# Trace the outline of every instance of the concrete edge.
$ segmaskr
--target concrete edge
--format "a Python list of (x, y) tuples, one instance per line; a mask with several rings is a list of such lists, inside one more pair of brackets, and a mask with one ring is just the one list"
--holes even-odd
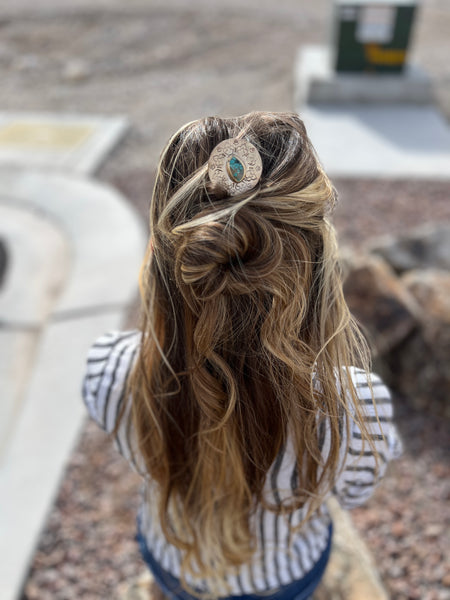
[(365, 104), (397, 104), (427, 105), (433, 103), (434, 97), (431, 78), (420, 66), (414, 63), (408, 63), (401, 74), (338, 73), (333, 70), (331, 60), (331, 47), (323, 45), (303, 45), (297, 52), (294, 69), (295, 99), (296, 105), (328, 103), (339, 104), (353, 102), (359, 102)]
[(130, 124), (128, 117), (122, 115), (112, 116), (102, 116), (71, 113), (29, 112), (0, 112), (0, 126), (7, 122), (17, 120), (21, 122), (37, 122), (50, 125), (85, 125), (93, 128), (93, 132), (88, 139), (66, 151), (52, 152), (52, 150), (44, 149), (37, 155), (34, 149), (0, 149), (0, 154), (5, 151), (8, 156), (1, 156), (1, 168), (38, 169), (52, 172), (75, 173), (82, 175), (92, 175), (97, 171), (106, 158), (129, 130)]
[(11, 257), (0, 294), (0, 380), (2, 384), (2, 400), (0, 406), (0, 467), (2, 463), (4, 449), (13, 433), (16, 420), (20, 413), (28, 380), (32, 371), (42, 328), (70, 272), (71, 257), (70, 248), (67, 239), (57, 227), (42, 216), (34, 213), (20, 206), (15, 206), (0, 199), (0, 235), (5, 242)]

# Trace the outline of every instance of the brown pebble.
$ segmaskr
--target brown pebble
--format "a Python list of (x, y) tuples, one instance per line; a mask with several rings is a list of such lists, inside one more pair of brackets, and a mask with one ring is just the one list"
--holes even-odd
[(392, 535), (398, 538), (404, 537), (406, 535), (407, 531), (404, 525), (401, 521), (397, 521), (399, 522), (394, 523), (391, 528)]
[(425, 528), (425, 532), (424, 532), (427, 537), (438, 537), (442, 532), (442, 526), (438, 524), (430, 524)]

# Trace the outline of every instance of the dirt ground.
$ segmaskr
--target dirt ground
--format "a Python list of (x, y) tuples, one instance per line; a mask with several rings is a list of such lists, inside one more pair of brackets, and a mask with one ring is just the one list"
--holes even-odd
[[(3, 0), (0, 6), (0, 110), (53, 111), (128, 115), (132, 129), (102, 168), (98, 177), (120, 188), (145, 218), (158, 156), (169, 136), (184, 122), (209, 114), (233, 115), (255, 110), (293, 110), (293, 67), (297, 51), (302, 44), (323, 43), (329, 39), (331, 3), (324, 0), (230, 1), (200, 0), (133, 1), (105, 0)], [(88, 425), (72, 458), (57, 500), (41, 538), (22, 600), (111, 598), (118, 583), (142, 570), (133, 540), (137, 482), (93, 425)], [(391, 475), (367, 507), (354, 513), (355, 522), (370, 547), (393, 600), (450, 600), (448, 541), (444, 536), (449, 520), (449, 468), (445, 423), (430, 415), (420, 414), (400, 404), (401, 429), (405, 442), (405, 455), (391, 470)], [(370, 181), (341, 180), (335, 182), (342, 199), (335, 218), (342, 242), (360, 246), (372, 236), (414, 226), (426, 221), (450, 221), (449, 184), (444, 182)], [(414, 34), (412, 58), (429, 71), (441, 110), (450, 119), (450, 2), (446, 0), (424, 0)]]

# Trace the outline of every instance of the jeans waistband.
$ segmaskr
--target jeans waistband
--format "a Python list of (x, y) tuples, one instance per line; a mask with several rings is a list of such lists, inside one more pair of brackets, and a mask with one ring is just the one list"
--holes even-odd
[[(312, 569), (305, 574), (301, 579), (292, 582), (272, 591), (262, 592), (256, 592), (252, 594), (229, 596), (229, 600), (307, 600), (320, 582), (322, 578), (330, 556), (333, 528), (331, 523), (329, 529), (329, 539), (326, 547)], [(147, 546), (145, 539), (141, 533), (140, 529), (139, 516), (136, 523), (138, 528), (136, 538), (139, 544), (141, 555), (152, 573), (156, 582), (166, 596), (172, 600), (199, 600), (181, 587), (180, 581), (170, 573), (162, 568)], [(224, 596), (221, 600), (226, 600)]]

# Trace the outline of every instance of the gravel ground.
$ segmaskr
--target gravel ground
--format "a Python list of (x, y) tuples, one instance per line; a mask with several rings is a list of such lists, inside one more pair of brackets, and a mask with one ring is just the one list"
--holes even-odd
[(450, 510), (450, 473), (448, 435), (448, 423), (438, 417), (414, 410), (404, 401), (397, 399), (396, 408), (397, 422), (404, 441), (405, 452), (403, 457), (391, 465), (389, 475), (366, 506), (352, 511), (353, 521), (372, 552), (381, 576), (393, 600), (448, 600), (450, 596), (450, 556), (449, 552)]
[[(272, 4), (261, 0), (214, 2), (207, 0), (175, 1), (69, 0), (4, 0), (0, 7), (0, 67), (3, 75), (0, 90), (1, 110), (55, 111), (129, 115), (133, 129), (100, 171), (100, 178), (121, 189), (145, 219), (157, 158), (169, 135), (183, 123), (205, 114), (241, 114), (253, 109), (292, 110), (292, 65), (299, 45), (326, 41), (329, 16), (328, 1), (282, 0)], [(34, 557), (22, 600), (113, 599), (116, 586), (144, 569), (133, 540), (138, 481), (99, 430), (88, 422), (69, 464)], [(449, 425), (432, 416), (414, 411), (404, 401), (397, 403), (400, 427), (405, 443), (405, 456), (391, 467), (389, 476), (368, 505), (353, 512), (355, 523), (370, 546), (392, 600), (450, 600), (449, 561), (445, 533), (449, 523), (449, 467), (446, 431)], [(449, 183), (440, 182), (357, 180), (335, 180), (341, 199), (335, 218), (341, 242), (359, 248), (376, 235), (398, 232), (431, 221), (450, 221)], [(413, 57), (429, 70), (441, 110), (450, 117), (450, 62), (448, 58), (450, 14), (448, 0), (426, 0), (416, 27)], [(137, 306), (131, 308), (128, 326), (135, 323)]]

